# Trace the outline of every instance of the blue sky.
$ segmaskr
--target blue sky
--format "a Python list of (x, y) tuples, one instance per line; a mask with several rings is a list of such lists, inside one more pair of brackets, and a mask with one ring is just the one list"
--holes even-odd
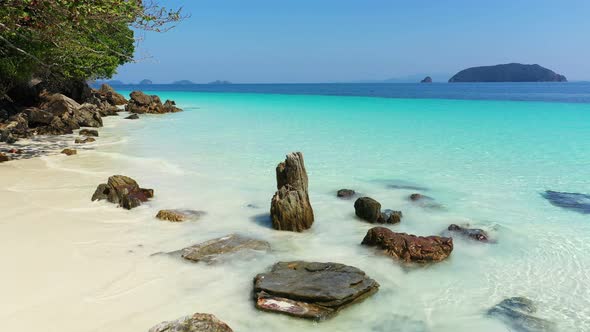
[(334, 0), (175, 0), (159, 2), (171, 6), (182, 6), (192, 16), (165, 34), (147, 33), (136, 54), (140, 63), (123, 65), (115, 78), (127, 82), (136, 82), (145, 78), (164, 83), (184, 79), (196, 82), (207, 82), (219, 79), (245, 83), (300, 82), (341, 82), (383, 79), (427, 74), (446, 79), (465, 67), (513, 62), (537, 63), (563, 74), (571, 80), (590, 80), (590, 0)]

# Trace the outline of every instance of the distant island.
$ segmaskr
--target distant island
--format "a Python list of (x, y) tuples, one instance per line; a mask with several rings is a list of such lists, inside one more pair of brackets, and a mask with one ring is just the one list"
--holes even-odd
[(140, 85), (150, 85), (154, 83), (152, 81), (148, 79), (145, 79), (139, 82)]
[(449, 79), (449, 83), (460, 82), (568, 82), (565, 76), (558, 74), (553, 71), (536, 64), (532, 65), (528, 65), (515, 63), (490, 66), (473, 67), (461, 71)]
[(432, 83), (433, 81), (431, 77), (430, 76), (426, 76), (422, 81), (421, 79), (421, 83)]
[(233, 84), (229, 81), (225, 80), (217, 80), (215, 81), (210, 82), (207, 84), (216, 85), (220, 85), (229, 84)]
[(189, 80), (181, 80), (173, 82), (173, 84), (178, 85), (191, 85), (195, 84), (195, 83)]

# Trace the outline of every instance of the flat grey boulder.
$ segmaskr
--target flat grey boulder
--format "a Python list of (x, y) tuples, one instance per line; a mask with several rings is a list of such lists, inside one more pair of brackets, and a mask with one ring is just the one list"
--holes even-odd
[(214, 239), (182, 249), (182, 258), (193, 261), (198, 262), (214, 263), (216, 262), (225, 256), (244, 251), (251, 251), (265, 252), (270, 250), (270, 245), (268, 242), (254, 239), (235, 234), (231, 234), (220, 238)]
[(504, 300), (487, 311), (487, 315), (498, 319), (510, 327), (510, 331), (523, 332), (549, 332), (556, 331), (556, 327), (554, 323), (531, 315), (538, 311), (532, 300), (522, 297), (512, 297)]
[(174, 321), (169, 321), (163, 322), (151, 328), (148, 332), (233, 332), (233, 330), (226, 324), (213, 315), (209, 314), (196, 313), (190, 316), (183, 317)]
[(181, 222), (191, 220), (198, 220), (201, 216), (205, 214), (205, 212), (201, 211), (186, 209), (168, 209), (164, 210), (161, 210), (157, 213), (156, 218), (167, 221), (174, 222)]
[(378, 291), (380, 285), (358, 268), (336, 263), (324, 263), (297, 261), (291, 262), (277, 262), (268, 273), (258, 274), (254, 280), (254, 295), (257, 309), (303, 318), (317, 320), (321, 320), (331, 317), (341, 309), (349, 305), (363, 300)]

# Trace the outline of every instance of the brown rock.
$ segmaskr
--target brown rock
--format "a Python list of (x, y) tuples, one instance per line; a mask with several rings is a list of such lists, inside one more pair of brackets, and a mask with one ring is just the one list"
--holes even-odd
[(203, 211), (189, 210), (160, 210), (155, 217), (161, 220), (165, 220), (173, 222), (182, 222), (188, 220), (196, 220), (200, 218), (204, 213)]
[(98, 137), (99, 135), (98, 131), (97, 130), (87, 129), (81, 129), (78, 134), (83, 136), (92, 137)]
[(148, 189), (140, 188), (136, 181), (128, 177), (120, 175), (114, 175), (116, 176), (111, 176), (106, 184), (100, 184), (96, 190), (92, 197), (92, 201), (105, 199), (112, 203), (117, 204), (126, 209), (131, 209), (136, 207), (147, 201), (155, 195), (152, 189)]
[(163, 322), (151, 328), (148, 332), (233, 332), (233, 330), (226, 324), (213, 315), (209, 314), (196, 313), (191, 316), (183, 317), (174, 321)]
[(246, 250), (253, 251), (270, 251), (270, 245), (268, 242), (254, 239), (234, 234), (232, 234), (220, 238), (214, 239), (182, 249), (182, 257), (188, 260), (199, 262), (214, 263), (216, 262), (225, 256)]
[(77, 150), (75, 149), (69, 149), (67, 148), (63, 150), (62, 149), (61, 153), (66, 155), (68, 156), (75, 155), (77, 154)]
[(360, 218), (371, 223), (387, 223), (392, 224), (399, 223), (403, 215), (401, 211), (394, 211), (388, 209), (381, 213), (381, 204), (377, 201), (369, 197), (361, 197), (356, 200), (354, 205), (355, 209), (355, 214)]
[(130, 95), (130, 99), (126, 107), (126, 111), (133, 113), (142, 114), (147, 113), (158, 114), (180, 112), (182, 110), (176, 106), (175, 102), (168, 100), (163, 104), (158, 96), (154, 95), (148, 95), (140, 91), (133, 91)]
[(6, 162), (11, 160), (11, 158), (5, 154), (4, 153), (0, 153), (0, 163), (2, 162)]
[(416, 262), (421, 263), (441, 261), (448, 257), (452, 251), (453, 247), (453, 242), (451, 238), (436, 236), (421, 237), (404, 233), (396, 233), (385, 227), (374, 227), (368, 231), (361, 244), (376, 247), (382, 250), (385, 254), (402, 261), (407, 262)]
[(123, 105), (127, 104), (127, 100), (120, 94), (115, 91), (111, 86), (107, 84), (103, 84), (98, 91), (109, 103), (110, 104), (115, 106), (119, 105)]
[(448, 228), (448, 231), (457, 233), (458, 234), (468, 238), (474, 240), (482, 242), (488, 242), (489, 240), (488, 234), (483, 230), (481, 229), (474, 229), (466, 227), (463, 227), (455, 224), (451, 224)]
[(303, 154), (299, 152), (287, 154), (286, 161), (281, 163), (276, 167), (277, 186), (278, 190), (273, 197), (271, 201), (271, 215), (273, 229), (300, 232), (310, 228), (314, 221), (314, 214), (309, 200), (308, 189), (308, 179), (304, 163)]
[(356, 194), (355, 190), (349, 189), (341, 189), (337, 191), (337, 197), (344, 199), (349, 199), (355, 196)]
[(75, 139), (75, 143), (78, 144), (82, 144), (94, 142), (96, 141), (95, 139), (91, 137), (86, 137), (88, 138), (79, 138)]

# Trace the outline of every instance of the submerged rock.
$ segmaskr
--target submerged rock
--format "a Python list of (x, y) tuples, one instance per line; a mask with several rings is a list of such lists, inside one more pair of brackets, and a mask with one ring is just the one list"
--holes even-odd
[(191, 316), (183, 317), (174, 321), (163, 322), (151, 328), (148, 332), (233, 332), (233, 330), (226, 324), (213, 315), (209, 314), (196, 313)]
[(576, 193), (558, 192), (549, 190), (542, 194), (541, 195), (555, 206), (570, 210), (584, 214), (590, 214), (590, 195), (586, 194)]
[(182, 222), (188, 220), (196, 220), (206, 213), (202, 212), (204, 211), (200, 211), (185, 209), (176, 209), (174, 210), (161, 210), (157, 213), (156, 218), (173, 222)]
[(11, 158), (5, 154), (4, 153), (0, 153), (0, 163), (2, 162), (6, 162), (11, 160)]
[(72, 149), (66, 148), (61, 151), (61, 153), (66, 155), (68, 156), (75, 155), (77, 154), (77, 150), (76, 149)]
[(449, 256), (453, 249), (453, 242), (452, 238), (433, 236), (424, 237), (403, 233), (396, 233), (385, 227), (374, 227), (368, 231), (361, 244), (376, 247), (381, 250), (387, 255), (405, 262), (416, 262), (421, 263), (442, 261)]
[(75, 143), (78, 144), (82, 144), (94, 142), (97, 140), (91, 137), (87, 137), (85, 138), (79, 138), (75, 139)]
[(355, 214), (360, 218), (371, 223), (387, 223), (392, 224), (400, 222), (403, 215), (401, 211), (386, 210), (383, 212), (381, 212), (381, 204), (377, 201), (369, 197), (361, 197), (356, 200), (354, 205), (355, 209)]
[(304, 163), (303, 154), (300, 152), (295, 152), (287, 155), (286, 160), (278, 165), (276, 169), (277, 187), (278, 191), (274, 195), (271, 202), (271, 212), (272, 225), (274, 229), (280, 230), (300, 232), (310, 228), (315, 220), (308, 193), (308, 178)]
[(487, 242), (489, 241), (489, 237), (487, 233), (483, 230), (481, 229), (474, 229), (466, 227), (463, 227), (455, 224), (451, 224), (448, 228), (448, 231), (456, 233), (468, 238), (478, 241), (483, 242)]
[(130, 99), (126, 107), (126, 111), (133, 113), (143, 114), (145, 113), (158, 114), (169, 113), (173, 113), (182, 111), (183, 110), (177, 107), (176, 106), (175, 102), (168, 100), (163, 104), (158, 96), (154, 95), (148, 95), (140, 91), (133, 91), (130, 95)]
[(182, 258), (193, 261), (198, 262), (214, 263), (224, 256), (246, 250), (255, 251), (270, 251), (270, 244), (267, 242), (246, 237), (235, 234), (231, 234), (220, 238), (214, 239), (182, 249)]
[(136, 114), (132, 114), (124, 118), (127, 119), (134, 120), (139, 119), (139, 116)]
[(337, 191), (337, 197), (344, 199), (349, 199), (355, 196), (356, 193), (355, 190), (349, 189), (341, 189)]
[(87, 129), (81, 129), (78, 134), (83, 136), (92, 137), (98, 137), (99, 135), (98, 131), (97, 130)]
[(359, 268), (336, 263), (324, 263), (295, 261), (293, 262), (279, 262), (272, 267), (270, 272), (257, 275), (254, 280), (254, 296), (257, 308), (261, 310), (279, 313), (297, 317), (318, 320), (323, 320), (335, 314), (341, 309), (351, 304), (361, 301), (378, 291), (379, 285), (376, 281), (370, 278)]
[(504, 300), (487, 311), (487, 315), (499, 319), (513, 330), (520, 332), (549, 332), (556, 331), (556, 327), (554, 323), (531, 315), (537, 311), (537, 310), (532, 300), (522, 297), (513, 297)]
[(136, 181), (126, 176), (118, 175), (111, 176), (106, 184), (100, 184), (96, 190), (92, 197), (92, 201), (105, 199), (112, 203), (117, 204), (126, 209), (131, 209), (141, 205), (142, 202), (146, 202), (149, 198), (153, 198), (154, 194), (153, 189), (148, 189), (140, 188)]

